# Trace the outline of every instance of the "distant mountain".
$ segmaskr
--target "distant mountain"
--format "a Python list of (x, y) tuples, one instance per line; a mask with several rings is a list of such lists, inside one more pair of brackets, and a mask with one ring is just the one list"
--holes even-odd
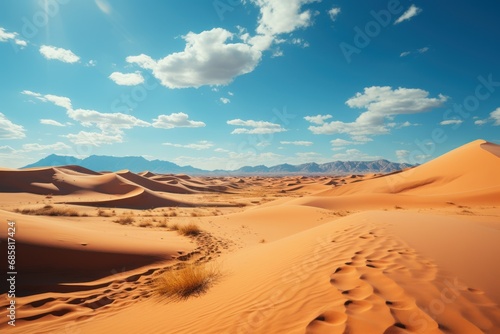
[(304, 175), (323, 174), (337, 175), (354, 174), (379, 173), (388, 173), (412, 167), (412, 165), (404, 163), (396, 163), (385, 160), (369, 161), (337, 161), (323, 164), (309, 163), (298, 165), (282, 164), (270, 167), (262, 165), (254, 166), (246, 166), (233, 171), (218, 170), (214, 171), (203, 170), (189, 166), (180, 166), (171, 162), (159, 160), (147, 160), (142, 157), (123, 157), (101, 156), (93, 155), (83, 159), (79, 159), (71, 156), (60, 156), (53, 154), (32, 164), (28, 165), (22, 168), (58, 166), (69, 165), (78, 165), (96, 171), (116, 171), (125, 169), (135, 172), (149, 171), (155, 173), (166, 173), (200, 175), (258, 175), (262, 174), (275, 175), (300, 174)]

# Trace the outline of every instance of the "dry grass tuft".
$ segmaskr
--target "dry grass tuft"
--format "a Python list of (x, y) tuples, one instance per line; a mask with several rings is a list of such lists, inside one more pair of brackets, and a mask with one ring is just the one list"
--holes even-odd
[(143, 221), (139, 223), (139, 227), (152, 227), (153, 225), (153, 223), (151, 221), (147, 220), (145, 221)]
[(188, 236), (195, 236), (201, 233), (201, 229), (197, 225), (193, 223), (189, 223), (189, 224), (179, 227), (178, 232), (183, 235)]
[(113, 221), (116, 223), (118, 223), (122, 225), (128, 225), (132, 224), (135, 220), (133, 217), (129, 216), (125, 216), (121, 217), (116, 220)]
[(197, 296), (205, 292), (221, 275), (221, 271), (219, 267), (215, 265), (199, 264), (201, 265), (189, 264), (182, 269), (169, 271), (161, 275), (155, 282), (156, 290), (160, 295), (177, 299), (186, 299), (191, 296)]
[(26, 214), (31, 215), (36, 215), (57, 216), (65, 216), (78, 217), (79, 215), (77, 211), (73, 209), (67, 208), (56, 208), (51, 205), (45, 205), (44, 207), (36, 209), (15, 209), (14, 211), (18, 213)]

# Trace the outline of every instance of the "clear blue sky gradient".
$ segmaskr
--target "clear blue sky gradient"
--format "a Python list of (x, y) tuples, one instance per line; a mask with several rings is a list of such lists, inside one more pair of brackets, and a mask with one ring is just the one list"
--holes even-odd
[[(8, 0), (0, 2), (0, 166), (18, 168), (53, 153), (83, 157), (90, 155), (140, 156), (208, 169), (235, 169), (244, 165), (319, 162), (338, 160), (372, 160), (379, 159), (423, 163), (467, 142), (480, 138), (500, 144), (500, 22), (498, 1), (368, 1), (258, 0), (172, 1), (88, 0)], [(153, 65), (127, 58), (140, 55), (153, 61)], [(43, 53), (43, 47), (52, 49), (52, 56)], [(122, 73), (127, 84), (116, 79)], [(274, 17), (269, 18), (270, 8), (274, 8)]]

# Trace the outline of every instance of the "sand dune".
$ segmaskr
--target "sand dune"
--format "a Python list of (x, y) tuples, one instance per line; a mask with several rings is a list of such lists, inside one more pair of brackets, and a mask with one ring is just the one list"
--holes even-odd
[[(16, 328), (0, 322), (0, 329), (14, 333), (305, 333), (500, 333), (500, 267), (496, 258), (500, 251), (500, 146), (483, 141), (475, 141), (416, 168), (388, 175), (361, 175), (317, 177), (193, 177), (186, 175), (165, 175), (146, 172), (136, 174), (126, 171), (98, 173), (76, 166), (66, 166), (25, 170), (0, 169), (0, 216), (2, 223), (0, 239), (5, 245), (7, 220), (14, 220), (18, 229), (16, 240), (18, 283)], [(171, 300), (157, 295), (154, 282), (164, 272), (174, 272), (189, 264), (218, 263), (222, 274), (205, 293), (183, 300)], [(79, 211), (79, 217), (49, 217), (14, 213), (16, 208), (39, 208), (45, 205)], [(174, 230), (189, 223), (196, 224), (202, 232), (191, 236), (182, 236)], [(132, 214), (135, 222), (126, 227), (113, 222)], [(2, 294), (0, 317), (6, 319), (8, 298)], [(7, 271), (3, 261), (0, 269)]]

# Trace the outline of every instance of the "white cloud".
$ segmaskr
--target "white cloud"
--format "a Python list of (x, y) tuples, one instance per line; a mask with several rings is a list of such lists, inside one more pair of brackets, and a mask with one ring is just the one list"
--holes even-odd
[(462, 121), (464, 120), (455, 119), (451, 119), (449, 120), (445, 120), (440, 122), (440, 125), (458, 125), (464, 122)]
[(345, 153), (341, 153), (335, 154), (331, 157), (336, 160), (347, 161), (366, 161), (379, 160), (383, 158), (380, 156), (372, 156), (362, 152), (356, 149), (350, 149), (345, 151)]
[(12, 123), (3, 113), (0, 113), (0, 139), (19, 139), (24, 138), (26, 137), (25, 132), (25, 130), (23, 126)]
[(170, 143), (167, 142), (162, 144), (162, 145), (175, 147), (180, 148), (185, 148), (197, 150), (205, 150), (210, 148), (214, 146), (214, 144), (208, 141), (204, 140), (205, 141), (200, 141), (196, 143), (188, 144), (184, 145), (180, 144)]
[(131, 115), (120, 113), (103, 113), (93, 110), (80, 109), (72, 110), (73, 109), (67, 111), (68, 116), (72, 119), (80, 122), (83, 126), (88, 127), (94, 125), (105, 133), (119, 133), (123, 129), (130, 129), (134, 127), (147, 127), (152, 125)]
[(329, 15), (331, 20), (334, 21), (336, 20), (338, 15), (340, 14), (341, 10), (341, 8), (339, 7), (332, 7), (328, 12)]
[(68, 110), (73, 108), (72, 107), (71, 101), (69, 98), (65, 97), (58, 96), (50, 94), (43, 95), (39, 93), (34, 92), (27, 90), (23, 90), (21, 94), (33, 97), (41, 101), (46, 102), (50, 102), (56, 105), (64, 108)]
[(419, 53), (423, 53), (427, 52), (430, 48), (428, 47), (425, 47), (421, 48), (417, 50)]
[(228, 120), (226, 124), (237, 126), (242, 126), (248, 128), (237, 128), (230, 133), (233, 134), (270, 134), (274, 133), (283, 132), (287, 130), (283, 128), (282, 129), (281, 125), (273, 123), (263, 121), (259, 121), (249, 120), (245, 121), (240, 119)]
[(497, 108), (497, 109), (490, 113), (490, 117), (493, 119), (495, 127), (496, 126), (500, 126), (500, 108)]
[(302, 10), (302, 6), (310, 3), (317, 2), (317, 0), (291, 0), (287, 1), (277, 0), (249, 0), (260, 8), (260, 17), (258, 22), (258, 26), (256, 30), (258, 34), (266, 36), (274, 36), (286, 33), (290, 33), (300, 28), (304, 28), (310, 26), (312, 22), (313, 14), (310, 10)]
[[(437, 98), (429, 98), (429, 92), (419, 89), (415, 89), (399, 88), (394, 90), (390, 87), (383, 87), (376, 86), (365, 88), (363, 93), (359, 93), (345, 102), (350, 108), (360, 108), (367, 109), (353, 122), (348, 122), (334, 121), (316, 126), (310, 126), (309, 130), (315, 134), (347, 134), (357, 141), (369, 141), (368, 135), (377, 135), (388, 134), (390, 127), (396, 126), (396, 123), (384, 123), (387, 118), (392, 119), (394, 115), (421, 113), (442, 106), (448, 98), (440, 94)], [(317, 119), (308, 120), (311, 122), (317, 124)]]
[(85, 65), (85, 66), (90, 67), (95, 67), (97, 63), (95, 60), (89, 60)]
[(214, 152), (221, 153), (228, 153), (231, 151), (224, 149), (220, 148), (216, 148), (214, 151)]
[(231, 102), (229, 98), (221, 97), (220, 100), (220, 102), (224, 103), (222, 104), (227, 104)]
[(56, 126), (60, 127), (64, 127), (65, 125), (57, 121), (49, 119), (41, 119), (40, 122), (41, 124), (48, 125)]
[(411, 52), (409, 51), (404, 51), (406, 52), (402, 52), (400, 55), (400, 57), (405, 57), (411, 54)]
[(22, 149), (24, 152), (39, 151), (45, 151), (47, 150), (52, 151), (70, 149), (71, 147), (66, 144), (61, 142), (58, 142), (53, 144), (43, 145), (37, 143), (27, 144), (22, 145)]
[(305, 146), (309, 146), (313, 145), (313, 142), (307, 141), (280, 141), (280, 144), (285, 145)]
[(28, 43), (25, 40), (17, 39), (18, 33), (14, 32), (7, 32), (4, 28), (0, 27), (0, 42), (8, 42), (9, 40), (13, 40), (15, 44), (22, 47), (22, 48), (27, 46)]
[(402, 162), (406, 162), (408, 157), (409, 157), (410, 151), (406, 150), (396, 150), (396, 152), (395, 153), (398, 159), (398, 161)]
[(206, 85), (227, 85), (236, 77), (253, 71), (261, 59), (261, 52), (244, 43), (226, 43), (233, 38), (233, 33), (221, 28), (215, 28), (208, 31), (204, 31), (198, 34), (190, 32), (182, 38), (187, 42), (184, 51), (173, 53), (157, 61), (146, 55), (132, 56), (126, 58), (127, 62), (136, 64), (143, 68), (152, 70), (155, 77), (161, 81), (162, 85), (171, 88), (179, 88), (198, 87)]
[(186, 114), (181, 112), (179, 113), (173, 113), (169, 115), (159, 115), (155, 120), (154, 118), (153, 127), (158, 128), (170, 129), (180, 127), (187, 127), (191, 128), (204, 127), (207, 125), (203, 122), (199, 121), (195, 121), (189, 120), (189, 116)]
[(488, 123), (488, 120), (477, 120), (473, 122), (475, 123), (473, 124), (481, 126)]
[(130, 56), (126, 57), (126, 61), (129, 63), (136, 64), (141, 67), (145, 69), (153, 70), (156, 66), (156, 61), (151, 58), (151, 57), (144, 54), (141, 54), (137, 56)]
[(10, 154), (15, 152), (15, 151), (12, 147), (8, 146), (0, 146), (0, 154)]
[(63, 136), (65, 137), (75, 144), (80, 145), (85, 145), (100, 146), (103, 144), (108, 144), (119, 143), (123, 142), (123, 138), (121, 133), (115, 134), (108, 134), (102, 133), (81, 131), (77, 134), (70, 134)]
[(419, 8), (412, 4), (407, 11), (404, 12), (394, 23), (394, 24), (398, 24), (404, 21), (409, 20), (422, 12), (422, 9)]
[(142, 72), (137, 71), (134, 73), (128, 73), (114, 72), (108, 77), (118, 85), (129, 86), (133, 86), (138, 85), (144, 83), (144, 79), (141, 73)]
[(53, 60), (58, 60), (62, 62), (69, 63), (75, 63), (77, 62), (81, 59), (70, 50), (55, 47), (46, 45), (42, 45), (39, 50), (39, 51), (46, 59)]
[(234, 96), (234, 93), (230, 91), (229, 90), (228, 95), (233, 96)]
[(333, 147), (341, 147), (353, 145), (358, 145), (363, 144), (366, 142), (354, 141), (350, 141), (342, 139), (333, 139), (335, 140), (331, 140), (330, 142)]
[(318, 115), (314, 116), (305, 116), (304, 119), (309, 122), (315, 124), (320, 125), (324, 124), (326, 120), (332, 118), (332, 115)]

